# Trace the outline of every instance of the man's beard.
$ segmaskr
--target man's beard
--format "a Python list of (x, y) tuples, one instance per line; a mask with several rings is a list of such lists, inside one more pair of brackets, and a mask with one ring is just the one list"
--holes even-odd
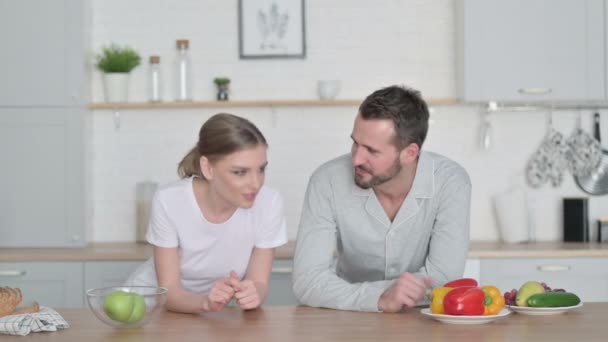
[(380, 185), (392, 179), (402, 170), (402, 166), (400, 162), (399, 158), (396, 158), (393, 164), (385, 173), (376, 175), (372, 174), (371, 171), (362, 166), (354, 167), (360, 169), (372, 175), (372, 177), (367, 181), (363, 181), (362, 177), (358, 176), (355, 171), (354, 181), (358, 186), (363, 189), (368, 189), (375, 186)]

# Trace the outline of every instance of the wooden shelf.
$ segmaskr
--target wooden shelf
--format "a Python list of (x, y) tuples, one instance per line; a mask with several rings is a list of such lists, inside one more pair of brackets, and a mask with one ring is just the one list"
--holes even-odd
[[(233, 107), (267, 107), (290, 106), (359, 106), (363, 100), (346, 99), (330, 100), (304, 100), (251, 100), (229, 101), (203, 101), (181, 102), (138, 102), (116, 103), (91, 103), (88, 108), (93, 109), (144, 109), (167, 108), (196, 108)], [(427, 100), (428, 106), (443, 105), (455, 105), (461, 102), (457, 99), (448, 98), (444, 99), (431, 99)]]

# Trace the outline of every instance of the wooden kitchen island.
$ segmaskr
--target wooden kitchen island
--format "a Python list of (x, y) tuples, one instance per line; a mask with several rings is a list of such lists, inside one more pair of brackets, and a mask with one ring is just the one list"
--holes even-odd
[(0, 335), (0, 341), (61, 341), (66, 342), (121, 341), (241, 341), (253, 342), (272, 341), (447, 341), (603, 341), (608, 340), (608, 303), (589, 303), (565, 314), (553, 316), (528, 316), (515, 313), (496, 321), (480, 325), (453, 325), (437, 322), (421, 314), (418, 309), (411, 309), (399, 314), (365, 313), (291, 306), (278, 307), (267, 307), (259, 310), (244, 312), (235, 308), (228, 308), (221, 312), (193, 315), (164, 312), (155, 321), (144, 327), (132, 329), (114, 329), (97, 320), (88, 309), (56, 309), (72, 325), (68, 329), (47, 333), (32, 333), (25, 337)]

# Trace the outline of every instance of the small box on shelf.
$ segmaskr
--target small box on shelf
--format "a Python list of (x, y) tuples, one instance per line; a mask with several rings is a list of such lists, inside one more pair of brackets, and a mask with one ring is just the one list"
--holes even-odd
[(608, 242), (608, 218), (602, 218), (597, 220), (597, 225), (598, 229), (597, 240), (599, 242)]

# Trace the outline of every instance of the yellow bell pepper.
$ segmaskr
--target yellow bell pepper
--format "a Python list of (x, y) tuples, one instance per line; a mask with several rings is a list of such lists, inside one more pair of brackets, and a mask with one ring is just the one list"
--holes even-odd
[(482, 286), (482, 289), (485, 293), (484, 305), (485, 307), (484, 315), (497, 315), (501, 311), (505, 304), (505, 301), (503, 295), (497, 287), (490, 285), (486, 286)]
[(430, 309), (433, 314), (445, 314), (443, 302), (444, 298), (453, 288), (449, 287), (438, 287), (433, 289), (430, 296), (431, 302)]

